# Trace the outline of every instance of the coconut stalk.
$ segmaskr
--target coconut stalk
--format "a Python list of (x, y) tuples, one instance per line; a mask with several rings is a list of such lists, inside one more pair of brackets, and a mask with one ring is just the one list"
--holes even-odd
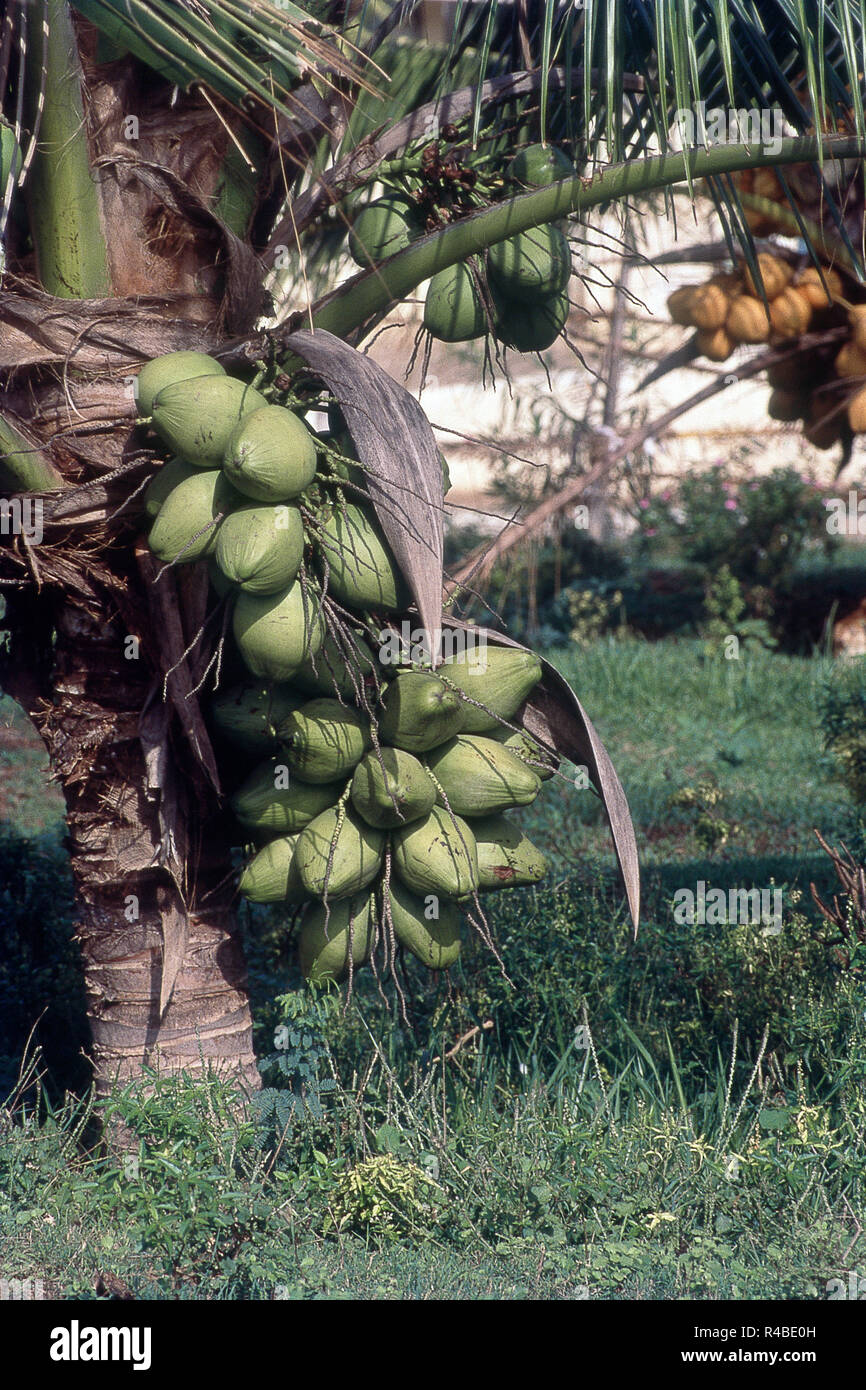
[[(408, 146), (423, 140), (436, 138), (440, 129), (447, 124), (457, 125), (471, 116), (479, 101), (486, 110), (532, 92), (542, 85), (545, 74), (535, 71), (509, 73), (441, 95), (410, 112), (395, 124), (364, 138), (345, 153), (333, 167), (320, 171), (316, 168), (314, 181), (293, 199), (286, 213), (275, 226), (269, 241), (270, 254), (296, 234), (304, 230), (330, 205), (339, 201), (349, 192), (373, 182), (388, 162), (403, 154)], [(557, 92), (569, 90), (565, 68), (553, 68), (546, 74), (550, 90)], [(645, 90), (644, 78), (635, 74), (623, 74), (623, 85), (626, 91), (641, 93)], [(582, 80), (584, 70), (581, 66), (573, 71), (574, 81)], [(590, 73), (593, 84), (599, 82), (599, 72), (595, 68)]]
[(68, 484), (47, 456), (4, 417), (0, 414), (0, 487), (9, 492), (47, 492), (66, 488)]
[(44, 290), (61, 298), (98, 298), (110, 292), (109, 268), (97, 186), (92, 175), (82, 93), (83, 77), (69, 5), (63, 0), (42, 0), (34, 6), (34, 21), (30, 25), (27, 55), (27, 89), (34, 98), (30, 115), (31, 129), (39, 128), (36, 153), (26, 185), (29, 223), (36, 255), (37, 271)]
[(394, 304), (408, 297), (418, 286), (443, 269), (481, 253), (494, 244), (519, 233), (595, 207), (691, 181), (769, 165), (818, 162), (819, 158), (864, 158), (866, 143), (854, 136), (799, 137), (782, 140), (782, 150), (772, 156), (766, 150), (743, 144), (691, 150), (611, 165), (592, 178), (573, 177), (515, 197), (474, 214), (449, 227), (426, 236), (311, 307), (313, 325), (345, 338)]
[(237, 237), (246, 238), (259, 201), (259, 186), (260, 172), (266, 157), (266, 148), (261, 140), (247, 136), (243, 138), (235, 135), (235, 139), (229, 138), (222, 164), (221, 179), (218, 196), (214, 209), (215, 214)]

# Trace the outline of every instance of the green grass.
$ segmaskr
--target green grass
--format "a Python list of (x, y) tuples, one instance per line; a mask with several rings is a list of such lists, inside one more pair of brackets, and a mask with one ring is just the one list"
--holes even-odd
[(830, 758), (822, 754), (817, 695), (834, 668), (831, 660), (807, 660), (742, 647), (738, 661), (707, 655), (700, 640), (658, 643), (604, 640), (585, 650), (553, 653), (551, 658), (572, 684), (607, 746), (625, 788), (638, 830), (644, 862), (683, 851), (684, 817), (667, 805), (672, 792), (706, 774), (718, 781), (742, 828), (742, 840), (751, 852), (814, 853), (813, 828), (837, 825), (848, 802)]
[[(232, 1096), (214, 1081), (208, 1087), (165, 1081), (149, 1097), (128, 1090), (115, 1104), (115, 1115), (140, 1142), (126, 1155), (81, 1157), (81, 1119), (70, 1104), (35, 1132), (8, 1125), (0, 1143), (0, 1202), (6, 1278), (42, 1278), (57, 1297), (93, 1297), (98, 1277), (120, 1280), (138, 1297), (294, 1299), (343, 1296), (375, 1298), (822, 1298), (828, 1281), (858, 1266), (855, 1215), (863, 1213), (865, 1101), (849, 1063), (837, 1061), (837, 1092), (822, 1103), (777, 1095), (770, 1078), (732, 1087), (722, 1062), (699, 1096), (686, 1097), (676, 1069), (664, 1078), (637, 1048), (618, 1072), (588, 1053), (581, 1065), (544, 1076), (530, 1066), (519, 1084), (506, 1077), (493, 1057), (476, 1057), (462, 1083), (433, 1069), (406, 1085), (381, 1056), (374, 1058), (362, 1096), (340, 1084), (320, 1121), (298, 1120), (276, 1158), (257, 1147), (254, 1127), (234, 1113)], [(376, 1158), (399, 1180), (396, 1197), (377, 1177)]]
[[(813, 845), (813, 825), (833, 841), (853, 826), (852, 808), (821, 748), (817, 700), (831, 664), (744, 650), (738, 663), (705, 658), (700, 642), (647, 644), (627, 640), (555, 655), (607, 744), (633, 806), (644, 871), (645, 914), (635, 943), (625, 922), (604, 823), (593, 795), (556, 782), (522, 820), (555, 861), (549, 886), (490, 898), (490, 920), (506, 973), (472, 940), (450, 986), (411, 966), (406, 983), (407, 1023), (362, 973), (348, 1010), (336, 996), (316, 1002), (301, 988), (277, 911), (245, 909), (257, 1044), (271, 1059), (262, 1112), (247, 1110), (221, 1085), (158, 1080), (148, 1095), (133, 1087), (114, 1099), (109, 1125), (125, 1147), (96, 1150), (88, 1103), (62, 1095), (63, 1037), (74, 1039), (81, 994), (68, 944), (69, 888), (55, 833), (35, 835), (36, 753), (25, 749), (19, 833), (0, 836), (6, 970), (0, 960), (0, 989), (30, 982), (4, 1042), (7, 1071), (23, 1046), (26, 1021), (48, 1007), (39, 1038), (51, 1072), (40, 1085), (30, 1070), (0, 1113), (0, 1237), (3, 1277), (41, 1277), (61, 1296), (96, 1297), (97, 1280), (113, 1276), (141, 1296), (168, 1298), (824, 1298), (827, 1280), (865, 1269), (866, 1159), (866, 952), (840, 953), (805, 892), (810, 878), (830, 889), (827, 860)], [(700, 878), (718, 886), (784, 886), (784, 930), (675, 923), (670, 899)], [(713, 812), (740, 829), (709, 851), (692, 808), (670, 806), (671, 795), (711, 776), (720, 793)], [(270, 1053), (274, 1026), (286, 1017), (298, 1040), (291, 1053)]]
[(62, 796), (58, 787), (47, 781), (49, 769), (47, 754), (25, 715), (13, 701), (0, 693), (0, 821), (7, 821), (24, 831), (60, 830), (63, 825), (64, 809)]

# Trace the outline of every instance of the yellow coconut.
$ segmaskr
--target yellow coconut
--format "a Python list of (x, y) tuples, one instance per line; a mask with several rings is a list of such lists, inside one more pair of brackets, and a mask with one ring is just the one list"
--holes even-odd
[(866, 353), (852, 340), (843, 345), (834, 362), (835, 374), (842, 378), (853, 378), (866, 377)]
[(754, 235), (762, 235), (774, 229), (774, 222), (763, 213), (750, 208), (744, 208), (744, 218), (746, 223)]
[(744, 294), (735, 298), (731, 303), (725, 326), (728, 334), (734, 342), (756, 344), (769, 340), (771, 325), (767, 312), (763, 304), (751, 295)]
[(849, 322), (851, 326), (853, 342), (861, 349), (866, 352), (866, 304), (852, 306), (849, 312)]
[(822, 267), (820, 273), (817, 267), (809, 266), (802, 273), (796, 282), (796, 288), (810, 303), (815, 310), (825, 309), (832, 303), (833, 299), (841, 294), (842, 286), (840, 277), (835, 271), (827, 267)]
[(720, 284), (711, 282), (695, 288), (690, 306), (693, 325), (703, 332), (712, 332), (722, 328), (725, 323), (730, 305), (731, 297)]
[(784, 190), (775, 172), (768, 168), (759, 168), (754, 171), (751, 190), (755, 196), (768, 199), (777, 202), (787, 202)]
[(847, 415), (850, 427), (856, 433), (866, 433), (866, 387), (861, 387), (849, 400), (847, 406)]
[(668, 313), (673, 322), (685, 327), (696, 327), (692, 309), (696, 289), (701, 287), (688, 286), (677, 289), (668, 297), (667, 304)]
[(811, 302), (794, 287), (788, 287), (772, 300), (770, 307), (770, 317), (774, 332), (785, 338), (796, 337), (807, 331), (812, 318), (813, 310)]
[(736, 270), (719, 272), (711, 277), (710, 284), (719, 286), (731, 298), (744, 292), (744, 289), (741, 272)]
[(726, 328), (722, 327), (714, 331), (699, 332), (697, 336), (697, 345), (701, 354), (713, 361), (725, 361), (731, 354), (735, 345)]
[[(793, 274), (792, 268), (784, 260), (769, 253), (758, 253), (756, 260), (763, 286), (763, 290), (768, 300), (772, 300), (784, 291), (791, 282)], [(748, 265), (742, 265), (743, 282), (746, 293), (760, 299), (761, 289)]]

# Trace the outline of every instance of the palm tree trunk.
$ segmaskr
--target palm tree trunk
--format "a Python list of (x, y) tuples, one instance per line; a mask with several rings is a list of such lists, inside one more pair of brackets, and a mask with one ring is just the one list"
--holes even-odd
[[(124, 623), (106, 623), (69, 599), (56, 614), (57, 632), (52, 707), (43, 725), (55, 773), (62, 781), (77, 901), (77, 932), (84, 960), (96, 1086), (100, 1093), (150, 1067), (196, 1072), (209, 1067), (234, 1073), (251, 1086), (257, 1085), (245, 967), (233, 910), (228, 846), (220, 832), (217, 798), (183, 764), (153, 772), (145, 752), (152, 734), (142, 742), (141, 713), (151, 695), (143, 659), (126, 659)], [(150, 705), (160, 724), (164, 707)], [(172, 849), (165, 846), (169, 820)], [(176, 971), (172, 987), (165, 976)]]
[[(142, 69), (130, 58), (99, 66), (95, 32), (57, 0), (39, 0), (28, 53), (30, 92), (46, 89), (40, 140), (29, 186), (36, 267), (48, 296), (18, 280), (16, 293), (2, 291), (0, 347), (0, 453), (13, 451), (1, 482), (23, 492), (59, 488), (46, 502), (45, 541), (32, 546), (14, 540), (0, 550), (0, 576), (8, 585), (12, 655), (0, 659), (4, 688), (26, 708), (48, 748), (52, 775), (62, 786), (89, 1010), (95, 1085), (100, 1094), (148, 1069), (230, 1072), (248, 1088), (258, 1087), (245, 967), (234, 911), (230, 853), (216, 764), (195, 691), (205, 668), (204, 641), (193, 647), (207, 605), (207, 580), (197, 566), (157, 578), (128, 499), (145, 474), (125, 471), (146, 440), (133, 432), (135, 409), (122, 379), (149, 357), (181, 347), (210, 347), (257, 316), (258, 296), (240, 273), (255, 258), (238, 243), (228, 275), (219, 189), (226, 184), (227, 124), (198, 93), (175, 100), (167, 83), (142, 91)], [(240, 306), (220, 307), (229, 280)], [(62, 518), (50, 513), (58, 498), (68, 507)], [(256, 181), (247, 173), (243, 192), (251, 199)], [(133, 138), (128, 138), (128, 113), (137, 113)]]
[[(33, 546), (10, 536), (0, 552), (0, 569), (9, 605), (3, 622), (12, 632), (11, 654), (0, 662), (0, 684), (27, 711), (47, 747), (52, 773), (64, 792), (70, 856), (76, 891), (76, 933), (81, 946), (89, 1006), (95, 1086), (101, 1095), (146, 1069), (230, 1072), (250, 1090), (258, 1085), (244, 961), (234, 913), (230, 853), (216, 764), (196, 694), (213, 648), (206, 636), (195, 642), (207, 615), (208, 583), (203, 566), (168, 572), (160, 579), (145, 542), (123, 508), (142, 473), (118, 473), (131, 436), (124, 386), (70, 382), (65, 392), (49, 381), (36, 391), (0, 391), (0, 408), (21, 419), (26, 405), (30, 440), (60, 449), (64, 474), (76, 471), (68, 450), (97, 458), (103, 478), (78, 490), (67, 486), (44, 497), (44, 538)], [(32, 452), (27, 440), (17, 457), (20, 473), (36, 469), (38, 487), (50, 456)]]
[[(229, 847), (217, 790), (195, 757), (172, 708), (199, 674), (200, 664), (169, 677), (169, 704), (162, 703), (166, 633), (147, 618), (149, 573), (136, 574), (128, 549), (117, 553), (114, 596), (66, 590), (46, 611), (46, 595), (12, 613), (19, 660), (4, 677), (4, 686), (26, 707), (48, 750), (53, 776), (60, 782), (65, 799), (68, 843), (76, 890), (76, 934), (81, 946), (87, 992), (95, 1086), (100, 1095), (147, 1069), (228, 1072), (248, 1090), (258, 1087), (244, 960), (234, 910)], [(205, 576), (187, 576), (183, 596), (198, 623)], [(28, 622), (42, 627), (42, 639), (28, 643), (23, 635)], [(47, 633), (53, 628), (52, 655), (46, 661)]]

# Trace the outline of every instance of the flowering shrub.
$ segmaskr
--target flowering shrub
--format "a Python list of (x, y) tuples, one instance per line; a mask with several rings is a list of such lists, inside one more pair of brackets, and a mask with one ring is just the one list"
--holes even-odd
[(724, 565), (744, 585), (777, 589), (788, 577), (806, 548), (832, 550), (837, 541), (827, 533), (825, 503), (816, 485), (790, 468), (777, 468), (767, 475), (737, 485), (726, 480), (721, 462), (709, 470), (684, 477), (675, 492), (669, 490), (657, 497), (640, 499), (636, 511), (643, 550), (664, 548), (714, 573)]

